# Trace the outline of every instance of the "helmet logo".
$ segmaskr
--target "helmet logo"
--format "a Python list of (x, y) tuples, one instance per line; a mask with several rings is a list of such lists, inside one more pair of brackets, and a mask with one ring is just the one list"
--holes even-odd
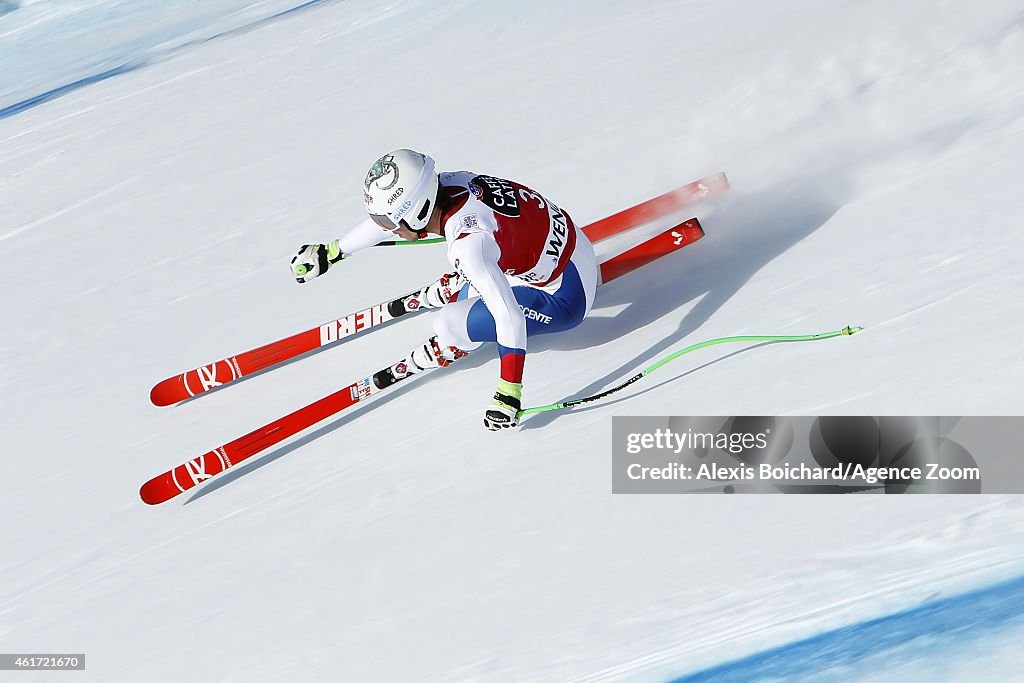
[[(386, 155), (375, 162), (368, 172), (364, 184), (366, 189), (369, 190), (372, 184), (376, 182), (378, 189), (386, 191), (390, 189), (396, 185), (399, 179), (399, 171), (397, 166), (394, 162), (392, 155)], [(385, 179), (393, 173), (393, 177), (387, 185), (381, 185), (378, 181)]]

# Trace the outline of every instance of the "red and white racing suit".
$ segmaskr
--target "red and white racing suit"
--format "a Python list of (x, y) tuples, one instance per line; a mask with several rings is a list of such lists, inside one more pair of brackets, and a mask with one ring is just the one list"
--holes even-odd
[[(522, 384), (528, 336), (561, 331), (577, 326), (591, 310), (597, 284), (598, 270), (592, 245), (564, 210), (530, 188), (505, 179), (463, 171), (440, 173), (440, 202), (447, 209), (441, 218), (449, 262), (468, 281), (452, 302), (444, 306), (434, 328), (440, 347), (453, 346), (467, 352), (487, 341), (497, 342), (503, 380)], [(367, 220), (339, 241), (342, 252), (348, 253), (395, 237)]]

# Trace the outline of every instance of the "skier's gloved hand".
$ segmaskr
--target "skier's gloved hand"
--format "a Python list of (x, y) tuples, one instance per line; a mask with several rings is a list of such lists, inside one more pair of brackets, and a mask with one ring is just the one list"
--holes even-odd
[(419, 300), (422, 306), (429, 308), (439, 308), (450, 302), (453, 295), (459, 291), (464, 283), (464, 278), (457, 272), (443, 274), (437, 281), (423, 288), (419, 294)]
[(485, 412), (484, 421), (484, 426), (492, 431), (518, 426), (518, 413), (521, 408), (522, 384), (499, 379), (498, 386), (492, 402)]
[(298, 252), (291, 260), (291, 270), (299, 283), (305, 283), (325, 273), (331, 265), (339, 262), (346, 257), (341, 250), (337, 239), (328, 244), (321, 244), (303, 245)]

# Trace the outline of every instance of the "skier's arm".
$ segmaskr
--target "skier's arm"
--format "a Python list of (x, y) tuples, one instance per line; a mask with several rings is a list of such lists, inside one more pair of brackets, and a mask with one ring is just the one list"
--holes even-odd
[(371, 247), (389, 238), (393, 238), (394, 234), (376, 225), (371, 219), (367, 218), (350, 231), (346, 235), (327, 244), (311, 244), (303, 245), (291, 261), (291, 268), (298, 282), (305, 283), (325, 273), (331, 266), (357, 251)]
[(380, 227), (369, 218), (366, 218), (347, 233), (336, 241), (341, 252), (347, 256), (359, 251), (373, 246), (388, 239), (394, 239), (396, 234)]
[(507, 278), (498, 265), (499, 247), (491, 234), (486, 232), (473, 232), (462, 235), (451, 245), (450, 256), (480, 295), (495, 321), (496, 336), (501, 362), (501, 381), (517, 386), (521, 385), (527, 344), (526, 323)]

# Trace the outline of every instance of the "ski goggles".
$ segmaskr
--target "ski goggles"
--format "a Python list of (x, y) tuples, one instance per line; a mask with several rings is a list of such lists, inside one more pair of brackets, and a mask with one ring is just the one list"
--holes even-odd
[(401, 220), (396, 224), (389, 215), (373, 214), (369, 214), (369, 216), (374, 223), (386, 231), (397, 232), (398, 229), (403, 227), (409, 230), (409, 227), (405, 220)]
[[(392, 216), (385, 214), (371, 214), (368, 215), (374, 223), (386, 231), (397, 232), (398, 228), (412, 229), (405, 219), (400, 217), (397, 223)], [(417, 220), (421, 223), (429, 214), (432, 204), (431, 199), (425, 199), (417, 215)], [(408, 214), (409, 208), (405, 208), (405, 211), (397, 212), (401, 217)], [(426, 232), (421, 230), (420, 233)]]

